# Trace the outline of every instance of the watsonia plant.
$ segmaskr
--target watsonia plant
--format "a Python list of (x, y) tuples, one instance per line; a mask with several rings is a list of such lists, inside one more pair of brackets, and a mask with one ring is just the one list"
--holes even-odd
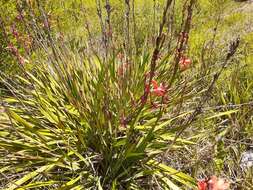
[[(136, 189), (161, 186), (176, 189), (179, 184), (183, 184), (189, 187), (195, 187), (195, 180), (187, 175), (161, 163), (155, 158), (166, 149), (168, 140), (172, 139), (174, 135), (167, 131), (166, 127), (173, 119), (164, 118), (162, 122), (158, 120), (161, 110), (166, 108), (155, 109), (147, 105), (139, 114), (133, 114), (138, 107), (138, 100), (143, 93), (144, 85), (140, 84), (145, 80), (137, 74), (144, 72), (148, 64), (148, 59), (140, 59), (141, 63), (133, 69), (137, 75), (135, 79), (139, 84), (134, 83), (130, 86), (124, 87), (124, 76), (120, 76), (115, 67), (116, 58), (104, 63), (96, 57), (84, 58), (69, 54), (58, 64), (53, 62), (50, 69), (47, 62), (38, 67), (35, 75), (27, 72), (24, 78), (19, 77), (19, 82), (24, 84), (25, 88), (14, 91), (14, 97), (4, 98), (6, 113), (10, 121), (1, 122), (1, 136), (0, 140), (1, 148), (1, 174), (6, 177), (1, 186), (7, 189), (14, 189), (18, 187), (22, 189), (36, 188), (79, 189), (97, 188), (112, 189), (127, 188)], [(182, 146), (190, 142), (177, 138), (177, 146)], [(126, 121), (126, 115), (131, 115), (131, 122)]]

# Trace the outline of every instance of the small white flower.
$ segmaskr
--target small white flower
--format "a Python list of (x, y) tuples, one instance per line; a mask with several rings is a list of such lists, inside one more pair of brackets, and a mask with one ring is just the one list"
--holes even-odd
[(240, 167), (244, 170), (245, 170), (253, 166), (253, 151), (251, 150), (249, 151), (247, 151), (243, 153), (241, 158)]

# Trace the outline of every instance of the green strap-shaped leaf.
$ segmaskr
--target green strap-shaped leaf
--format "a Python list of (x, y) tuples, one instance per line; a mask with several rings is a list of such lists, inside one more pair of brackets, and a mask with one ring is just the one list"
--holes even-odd
[(22, 118), (17, 114), (14, 112), (10, 110), (8, 111), (10, 115), (10, 116), (20, 123), (24, 126), (30, 129), (34, 128), (33, 127), (32, 125), (27, 122), (27, 121)]
[(157, 168), (162, 172), (168, 174), (170, 177), (187, 186), (191, 188), (195, 188), (196, 186), (196, 180), (190, 176), (182, 172), (178, 171), (175, 169), (158, 162), (154, 160), (150, 160), (150, 161), (146, 163), (149, 165)]
[(81, 179), (81, 175), (79, 175), (79, 176), (69, 181), (60, 188), (57, 190), (61, 190), (68, 189), (71, 187), (77, 182)]
[(208, 120), (219, 117), (226, 115), (230, 115), (230, 114), (238, 112), (240, 110), (231, 110), (224, 112), (220, 112), (210, 117), (206, 118), (206, 120)]
[(56, 164), (51, 164), (49, 165), (43, 166), (39, 168), (35, 171), (31, 172), (27, 174), (23, 177), (15, 182), (11, 183), (7, 189), (5, 190), (13, 190), (17, 188), (29, 180), (33, 178), (41, 173), (45, 171), (48, 171), (52, 169), (55, 165)]

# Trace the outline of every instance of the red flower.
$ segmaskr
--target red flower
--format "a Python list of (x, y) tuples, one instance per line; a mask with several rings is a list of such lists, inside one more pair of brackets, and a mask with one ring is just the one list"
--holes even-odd
[(198, 183), (198, 190), (207, 190), (207, 185), (208, 185), (206, 181), (207, 180), (199, 180)]
[(218, 178), (215, 176), (210, 177), (208, 180), (203, 179), (205, 180), (199, 180), (198, 183), (198, 190), (228, 190), (230, 185), (231, 184), (224, 179), (222, 178)]
[(157, 81), (153, 80), (151, 81), (154, 89), (157, 89), (159, 87)]
[(208, 182), (209, 188), (211, 190), (225, 190), (229, 189), (230, 183), (226, 180), (222, 178), (217, 178), (216, 176), (212, 176)]
[(157, 82), (158, 81), (152, 80), (153, 91), (152, 92), (157, 96), (164, 96), (165, 95), (167, 91), (166, 92), (166, 87), (162, 84), (161, 83), (159, 87)]
[(190, 59), (185, 57), (182, 57), (180, 61), (179, 62), (179, 66), (181, 71), (183, 71), (189, 68), (191, 64), (192, 63)]

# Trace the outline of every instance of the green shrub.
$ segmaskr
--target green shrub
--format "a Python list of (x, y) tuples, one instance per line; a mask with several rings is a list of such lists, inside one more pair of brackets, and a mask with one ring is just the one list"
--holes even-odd
[[(176, 189), (179, 184), (183, 184), (189, 187), (195, 187), (195, 180), (189, 176), (170, 167), (157, 160), (167, 148), (167, 141), (175, 138), (175, 132), (171, 132), (167, 127), (175, 118), (165, 116), (159, 120), (164, 109), (171, 109), (165, 105), (161, 109), (153, 109), (147, 104), (143, 110), (139, 111), (136, 105), (141, 96), (144, 83), (142, 74), (146, 69), (149, 60), (145, 56), (133, 65), (133, 74), (129, 75), (127, 87), (124, 81), (126, 76), (117, 76), (118, 61), (114, 59), (104, 62), (95, 57), (84, 59), (76, 55), (70, 54), (58, 64), (54, 62), (49, 65), (45, 62), (35, 75), (27, 72), (27, 78), (19, 78), (27, 86), (12, 98), (5, 98), (7, 113), (12, 124), (2, 125), (0, 143), (6, 152), (1, 155), (2, 168), (1, 172), (10, 179), (2, 183), (6, 189), (15, 189), (18, 185), (24, 189), (31, 188), (46, 188), (81, 189), (97, 188), (112, 189), (135, 189), (161, 186)], [(179, 148), (192, 142), (178, 138), (174, 146)]]
[[(126, 5), (117, 1), (111, 1), (113, 7), (111, 21), (113, 33), (102, 34), (95, 1), (31, 1), (29, 5), (22, 1), (27, 23), (30, 28), (34, 42), (32, 51), (27, 56), (27, 63), (14, 68), (5, 67), (0, 75), (1, 83), (9, 93), (0, 94), (0, 174), (1, 178), (0, 187), (4, 189), (141, 189), (196, 189), (196, 179), (204, 176), (218, 174), (226, 175), (233, 180), (236, 187), (244, 187), (250, 180), (241, 181), (234, 178), (250, 178), (250, 171), (246, 175), (239, 169), (240, 155), (251, 141), (252, 127), (252, 85), (250, 68), (252, 57), (250, 44), (252, 40), (250, 34), (242, 38), (238, 54), (231, 59), (233, 48), (227, 48), (228, 44), (234, 37), (232, 27), (234, 22), (240, 22), (244, 17), (240, 14), (225, 18), (222, 11), (229, 12), (234, 4), (221, 0), (211, 1), (201, 0), (196, 4), (192, 22), (193, 30), (189, 33), (189, 43), (184, 44), (181, 58), (177, 52), (180, 41), (187, 42), (181, 32), (187, 27), (187, 9), (182, 9), (190, 5), (179, 2), (169, 9), (160, 37), (155, 39), (162, 15), (162, 6), (164, 2), (157, 2), (135, 1), (135, 23), (130, 15), (129, 41), (126, 40)], [(193, 64), (184, 70), (180, 63), (182, 55)], [(104, 25), (109, 28), (106, 22), (106, 10), (102, 5)], [(50, 22), (50, 27), (43, 26), (45, 14)], [(153, 69), (155, 71), (153, 80), (148, 83)], [(107, 37), (109, 42), (105, 45), (102, 38)], [(11, 9), (15, 9), (14, 3), (10, 1)], [(152, 67), (154, 58), (157, 63)], [(160, 89), (160, 95), (154, 91)], [(10, 59), (6, 55), (5, 62)], [(248, 66), (242, 68), (242, 63)], [(215, 29), (218, 21), (218, 30)], [(25, 53), (21, 46), (20, 51)], [(31, 9), (35, 15), (31, 15)]]

